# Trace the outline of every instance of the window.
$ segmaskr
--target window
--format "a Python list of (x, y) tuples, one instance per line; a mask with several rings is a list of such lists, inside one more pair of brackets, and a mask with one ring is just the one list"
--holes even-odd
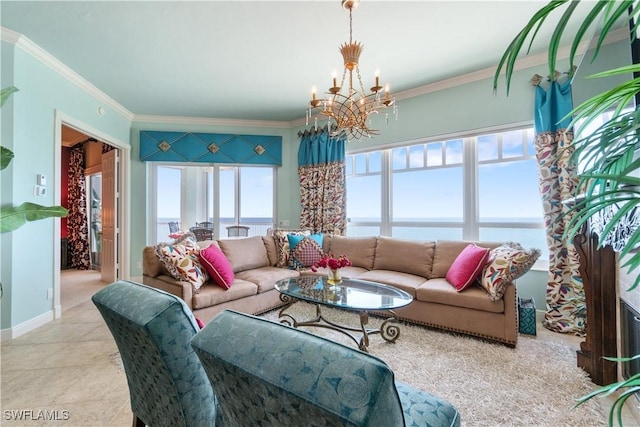
[(182, 196), (181, 192), (182, 182), (182, 168), (159, 165), (155, 169), (155, 179), (157, 192), (155, 192), (156, 230), (157, 242), (166, 241), (169, 234), (169, 222), (176, 222), (181, 223), (181, 204)]
[(448, 140), (432, 141), (406, 146), (346, 155), (348, 236), (356, 236), (381, 234), (405, 239), (426, 240), (448, 239), (454, 240), (515, 241), (526, 247), (538, 247), (543, 253), (540, 260), (546, 260), (548, 251), (538, 184), (537, 165), (534, 149), (534, 133), (532, 127), (495, 133), (479, 134)]
[(275, 184), (275, 168), (259, 166), (230, 166), (222, 165), (208, 166), (155, 164), (152, 169), (155, 176), (155, 191), (153, 195), (156, 220), (155, 236), (151, 238), (157, 242), (167, 241), (169, 233), (169, 221), (177, 221), (181, 226), (182, 230), (186, 230), (198, 223), (206, 221), (214, 223), (214, 236), (220, 238), (228, 237), (226, 227), (230, 225), (245, 225), (250, 227), (249, 235), (265, 235), (269, 227), (273, 227)]
[[(250, 235), (265, 235), (269, 227), (273, 227), (274, 209), (274, 167), (239, 167), (219, 166), (219, 180), (218, 201), (219, 205), (218, 226), (222, 237), (227, 236), (226, 227), (233, 225), (245, 225), (250, 227)], [(209, 204), (212, 208), (216, 202), (214, 186), (211, 186), (209, 192)], [(211, 209), (211, 218), (216, 217)], [(209, 181), (214, 182), (213, 177)]]

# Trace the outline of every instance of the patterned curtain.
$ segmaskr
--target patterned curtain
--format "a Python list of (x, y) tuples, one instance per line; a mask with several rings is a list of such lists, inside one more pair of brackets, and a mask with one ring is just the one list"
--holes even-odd
[(326, 128), (317, 130), (313, 128), (298, 134), (301, 138), (298, 156), (301, 203), (300, 227), (315, 232), (333, 233), (342, 236), (346, 230), (345, 189), (345, 138), (331, 138)]
[(546, 296), (547, 309), (543, 325), (552, 331), (580, 335), (585, 334), (585, 299), (582, 281), (579, 271), (579, 257), (572, 242), (562, 237), (570, 219), (567, 214), (568, 206), (562, 202), (575, 196), (575, 192), (578, 182), (575, 166), (569, 160), (572, 151), (573, 130), (567, 129), (571, 118), (562, 120), (572, 109), (570, 81), (561, 83), (553, 80), (546, 91), (538, 83), (536, 87), (535, 110), (535, 143), (540, 183), (540, 191), (542, 200), (549, 252), (549, 273)]
[(102, 145), (102, 154), (104, 154), (114, 149), (115, 147), (112, 146), (103, 142)]
[(69, 213), (67, 218), (68, 230), (68, 251), (69, 267), (81, 270), (87, 270), (91, 267), (87, 212), (86, 185), (84, 170), (84, 148), (80, 146), (70, 149), (68, 195), (68, 209)]

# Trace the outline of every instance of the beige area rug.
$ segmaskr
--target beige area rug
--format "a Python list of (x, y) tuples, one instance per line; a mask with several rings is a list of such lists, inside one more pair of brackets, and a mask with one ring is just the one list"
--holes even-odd
[[(369, 352), (387, 362), (395, 372), (397, 379), (449, 401), (460, 411), (463, 426), (566, 426), (575, 427), (608, 425), (596, 399), (576, 409), (571, 409), (576, 399), (596, 388), (584, 371), (576, 366), (575, 350), (564, 344), (540, 337), (521, 335), (516, 349), (473, 338), (430, 329), (415, 325), (402, 324), (400, 336), (396, 343), (387, 343), (378, 335), (373, 335), (370, 340)], [(324, 308), (322, 313), (328, 318), (341, 324), (358, 325), (357, 314)], [(299, 321), (315, 316), (315, 307), (299, 301), (287, 311)], [(340, 333), (321, 328), (303, 328), (309, 331), (355, 347), (355, 343)], [(278, 310), (262, 315), (271, 320), (278, 321)], [(382, 320), (370, 317), (370, 326), (379, 325)]]

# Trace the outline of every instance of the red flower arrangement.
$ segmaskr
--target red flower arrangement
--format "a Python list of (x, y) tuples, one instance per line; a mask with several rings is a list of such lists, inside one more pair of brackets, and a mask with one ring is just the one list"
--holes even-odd
[(352, 265), (351, 261), (344, 254), (336, 258), (331, 254), (323, 254), (319, 261), (318, 261), (310, 267), (313, 272), (316, 272), (318, 268), (328, 268), (332, 270), (336, 270), (340, 268)]

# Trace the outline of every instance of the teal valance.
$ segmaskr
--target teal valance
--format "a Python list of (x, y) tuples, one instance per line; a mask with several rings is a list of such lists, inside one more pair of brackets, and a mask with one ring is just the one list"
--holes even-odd
[(312, 128), (303, 132), (299, 132), (298, 135), (301, 139), (298, 155), (298, 167), (323, 164), (335, 162), (343, 162), (345, 159), (345, 139), (342, 137), (332, 138), (325, 126), (324, 130)]
[(282, 136), (206, 133), (157, 131), (140, 131), (140, 161), (147, 161), (219, 163), (259, 164), (264, 165), (282, 165)]
[(568, 115), (572, 109), (571, 80), (561, 83), (554, 80), (550, 84), (547, 91), (538, 84), (536, 88), (535, 105), (535, 115), (534, 120), (536, 133), (550, 132), (554, 132), (560, 129), (566, 129), (572, 120)]

